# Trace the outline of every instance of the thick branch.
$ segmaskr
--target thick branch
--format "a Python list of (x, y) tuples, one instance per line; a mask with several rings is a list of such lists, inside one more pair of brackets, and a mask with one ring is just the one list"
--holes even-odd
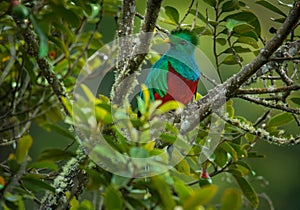
[(244, 89), (240, 89), (237, 91), (237, 95), (252, 94), (261, 94), (272, 93), (276, 93), (288, 91), (298, 90), (300, 89), (300, 85), (294, 85), (290, 86), (284, 86), (273, 88), (262, 88)]
[(113, 102), (119, 105), (123, 103), (126, 99), (135, 83), (135, 77), (133, 74), (138, 71), (140, 66), (145, 58), (149, 50), (150, 42), (152, 37), (152, 33), (147, 32), (153, 32), (156, 25), (155, 25), (160, 9), (162, 0), (149, 0), (147, 3), (147, 8), (144, 21), (141, 28), (141, 32), (140, 32), (135, 46), (131, 54), (132, 55), (129, 59), (126, 66), (124, 66), (124, 69), (120, 71), (120, 73), (117, 77), (113, 87), (111, 97)]
[(194, 128), (198, 124), (199, 120), (203, 120), (207, 116), (213, 111), (213, 108), (217, 108), (221, 106), (225, 101), (235, 96), (239, 87), (245, 82), (265, 64), (267, 63), (273, 53), (281, 46), (283, 42), (296, 25), (298, 22), (300, 14), (300, 2), (296, 2), (294, 5), (285, 21), (274, 37), (266, 43), (265, 47), (261, 50), (259, 55), (250, 63), (242, 68), (242, 70), (237, 74), (228, 79), (226, 82), (214, 88), (205, 96), (200, 100), (186, 107), (181, 115), (181, 122), (179, 126), (182, 133), (184, 133)]
[[(48, 62), (46, 58), (40, 58), (39, 55), (39, 46), (37, 42), (36, 36), (31, 29), (27, 28), (22, 32), (22, 34), (26, 43), (28, 47), (28, 53), (33, 56), (36, 60), (42, 74), (44, 76), (51, 87), (53, 91), (61, 103), (61, 97), (67, 97), (67, 92), (66, 94), (65, 88), (63, 84), (57, 77), (55, 73), (53, 72), (51, 64)], [(62, 102), (61, 104), (64, 109), (66, 115), (68, 115), (69, 114), (67, 110), (64, 106)]]

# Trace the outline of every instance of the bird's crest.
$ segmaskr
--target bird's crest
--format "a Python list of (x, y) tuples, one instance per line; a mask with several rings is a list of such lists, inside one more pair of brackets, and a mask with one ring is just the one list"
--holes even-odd
[(197, 34), (195, 32), (188, 29), (176, 29), (171, 32), (171, 36), (175, 36), (190, 42), (191, 43), (196, 46), (198, 45), (199, 40)]

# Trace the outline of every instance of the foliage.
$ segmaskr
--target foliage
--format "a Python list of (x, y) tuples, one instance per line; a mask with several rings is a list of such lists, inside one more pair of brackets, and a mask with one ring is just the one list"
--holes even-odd
[[(98, 31), (104, 16), (115, 17), (120, 25), (122, 20), (119, 16), (122, 3), (116, 0), (32, 1), (23, 1), (20, 5), (16, 0), (0, 2), (0, 61), (0, 96), (1, 100), (0, 119), (0, 145), (16, 144), (16, 148), (0, 165), (0, 201), (4, 209), (25, 209), (25, 201), (43, 207), (50, 195), (64, 200), (64, 208), (77, 209), (156, 209), (220, 209), (225, 210), (240, 209), (248, 204), (255, 210), (259, 205), (259, 193), (251, 183), (259, 178), (247, 161), (250, 158), (260, 158), (265, 157), (255, 150), (256, 142), (263, 139), (279, 144), (293, 144), (298, 139), (285, 131), (285, 125), (299, 126), (299, 94), (292, 92), (299, 89), (297, 56), (299, 49), (293, 52), (287, 47), (290, 42), (294, 43), (297, 28), (292, 31), (285, 45), (274, 54), (274, 58), (249, 79), (248, 83), (236, 90), (236, 97), (265, 107), (265, 112), (254, 121), (236, 114), (233, 98), (226, 102), (223, 112), (216, 112), (201, 120), (196, 127), (187, 133), (182, 133), (176, 122), (167, 119), (169, 113), (180, 113), (183, 105), (173, 102), (159, 106), (161, 102), (150, 102), (147, 87), (142, 86), (144, 99), (137, 97), (138, 108), (134, 109), (128, 102), (122, 107), (116, 105), (106, 96), (93, 93), (88, 86), (75, 84), (78, 77), (87, 64), (99, 65), (89, 58), (99, 49), (104, 46), (103, 35)], [(262, 35), (260, 20), (244, 1), (204, 0), (198, 3), (207, 7), (207, 17), (199, 12), (198, 5), (191, 4), (187, 12), (183, 13), (173, 6), (166, 5), (160, 14), (158, 24), (165, 24), (165, 28), (184, 27), (193, 28), (204, 37), (212, 37), (214, 59), (216, 71), (222, 83), (222, 69), (229, 65), (235, 68), (241, 68), (246, 65), (245, 58), (250, 54), (255, 56), (265, 44)], [(69, 144), (64, 148), (46, 148), (41, 151), (37, 160), (31, 160), (29, 151), (34, 141), (43, 141), (43, 139), (33, 139), (28, 132), (33, 120), (43, 129), (57, 133), (71, 140), (79, 149), (75, 152), (69, 149)], [(83, 171), (79, 189), (71, 191), (73, 184), (59, 182), (66, 177), (77, 178), (68, 173), (67, 165), (76, 160), (80, 163), (77, 169)], [(142, 162), (134, 162), (135, 158), (148, 159), (156, 159), (150, 169), (156, 172), (161, 172), (171, 161), (174, 166), (164, 173), (154, 173), (144, 178), (143, 173), (149, 173)], [(281, 16), (273, 20), (280, 23), (288, 16), (280, 8), (264, 0), (255, 3)], [(206, 153), (208, 143), (215, 135), (219, 135), (211, 153)], [(233, 186), (225, 187), (215, 181), (218, 177), (234, 182)], [(199, 182), (207, 171), (212, 181), (200, 186)], [(94, 192), (99, 198), (95, 203), (88, 197)], [(222, 126), (220, 133), (213, 134), (211, 128)], [(115, 53), (113, 49), (107, 48), (106, 58)], [(103, 167), (108, 162), (116, 173)], [(80, 90), (83, 97), (73, 94), (75, 90)], [(153, 63), (153, 57), (147, 57), (147, 62)], [(198, 94), (195, 101), (201, 100), (202, 96)], [(89, 151), (81, 159), (82, 151)], [(187, 18), (188, 16), (195, 20), (193, 24)], [(148, 55), (157, 55), (152, 49)], [(168, 31), (158, 26), (157, 30)], [(62, 120), (66, 126), (61, 127)], [(286, 3), (284, 7), (292, 7)]]

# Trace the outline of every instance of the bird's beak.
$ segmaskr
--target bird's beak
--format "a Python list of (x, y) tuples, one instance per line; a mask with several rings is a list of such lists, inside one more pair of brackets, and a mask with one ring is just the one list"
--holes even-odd
[(164, 41), (164, 42), (169, 43), (170, 43), (170, 39), (168, 38), (167, 37)]

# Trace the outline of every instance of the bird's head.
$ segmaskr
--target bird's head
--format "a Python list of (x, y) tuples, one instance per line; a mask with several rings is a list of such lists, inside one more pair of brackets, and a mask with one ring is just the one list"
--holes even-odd
[(180, 30), (176, 30), (172, 31), (169, 37), (169, 42), (171, 45), (171, 46), (170, 50), (177, 53), (188, 55), (193, 54), (197, 45), (198, 45), (199, 40), (197, 34), (194, 32), (187, 29), (178, 29)]

